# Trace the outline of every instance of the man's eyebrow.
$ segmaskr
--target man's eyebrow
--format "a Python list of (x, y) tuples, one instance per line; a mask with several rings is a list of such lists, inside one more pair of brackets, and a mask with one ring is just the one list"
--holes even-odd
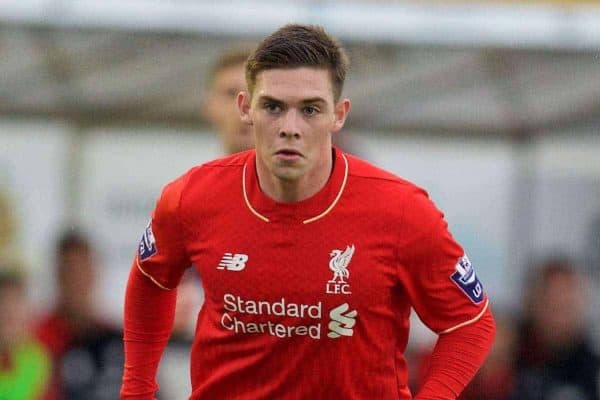
[(314, 98), (310, 98), (302, 100), (302, 103), (306, 104), (309, 103), (326, 103), (326, 100), (320, 97), (312, 97)]
[[(317, 96), (315, 97), (307, 98), (301, 100), (301, 104), (306, 104), (317, 103), (326, 104), (327, 102), (324, 98)], [(261, 102), (268, 102), (276, 104), (281, 104), (285, 103), (283, 101), (268, 95), (262, 95), (257, 99)]]
[(273, 103), (281, 104), (283, 103), (282, 101), (270, 96), (266, 95), (263, 95), (259, 96), (258, 100), (262, 102), (265, 101), (267, 101)]

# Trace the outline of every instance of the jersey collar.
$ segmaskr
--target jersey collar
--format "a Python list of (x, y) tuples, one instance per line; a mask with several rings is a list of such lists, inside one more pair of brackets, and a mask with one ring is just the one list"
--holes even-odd
[(252, 151), (243, 168), (242, 187), (244, 200), (250, 212), (265, 222), (286, 221), (292, 221), (307, 224), (317, 221), (331, 212), (339, 201), (344, 191), (348, 176), (348, 161), (345, 155), (337, 148), (333, 148), (333, 170), (325, 186), (313, 196), (298, 202), (286, 203), (278, 202), (265, 195), (260, 188), (256, 171), (256, 153)]

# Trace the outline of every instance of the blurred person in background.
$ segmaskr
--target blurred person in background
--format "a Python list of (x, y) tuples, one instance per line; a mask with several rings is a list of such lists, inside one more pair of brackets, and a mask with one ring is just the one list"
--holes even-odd
[(17, 268), (2, 260), (0, 266), (0, 400), (38, 400), (42, 398), (48, 388), (51, 371), (51, 360), (43, 346), (29, 331), (30, 325), (29, 310), (25, 280)]
[(236, 102), (237, 94), (246, 89), (245, 72), (245, 63), (251, 52), (251, 48), (237, 47), (224, 52), (216, 61), (209, 72), (207, 90), (202, 108), (202, 113), (205, 118), (215, 129), (225, 154), (230, 155), (241, 151), (248, 150), (254, 147), (254, 137), (249, 126), (241, 122)]
[(518, 334), (514, 400), (600, 400), (600, 361), (591, 344), (587, 331), (589, 306), (591, 300), (592, 284), (573, 260), (565, 257), (551, 257), (534, 266), (527, 288), (524, 313)]
[(52, 356), (54, 365), (52, 392), (45, 398), (55, 400), (90, 400), (113, 399), (118, 397), (123, 358), (122, 333), (98, 317), (94, 298), (96, 262), (93, 246), (89, 239), (82, 233), (69, 229), (61, 235), (56, 244), (55, 275), (57, 286), (57, 303), (53, 310), (39, 321), (36, 328), (37, 336), (45, 345)]

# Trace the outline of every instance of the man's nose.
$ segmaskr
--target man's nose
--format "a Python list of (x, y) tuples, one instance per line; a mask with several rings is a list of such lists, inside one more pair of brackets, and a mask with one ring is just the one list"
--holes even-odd
[(301, 116), (298, 115), (298, 111), (293, 109), (288, 109), (282, 117), (282, 123), (280, 127), (279, 136), (283, 138), (288, 137), (297, 139), (300, 138), (300, 131)]

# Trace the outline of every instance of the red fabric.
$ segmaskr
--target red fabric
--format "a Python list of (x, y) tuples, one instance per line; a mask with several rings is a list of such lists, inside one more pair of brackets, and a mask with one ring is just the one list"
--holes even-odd
[(162, 353), (168, 341), (173, 323), (176, 299), (176, 290), (169, 291), (160, 288), (147, 277), (141, 273), (134, 262), (130, 274), (126, 292), (124, 324), (125, 363), (121, 399), (134, 400), (146, 400), (155, 399), (154, 394), (158, 388), (155, 380), (155, 376)]
[(73, 339), (73, 330), (68, 321), (58, 313), (55, 312), (45, 317), (37, 324), (35, 334), (42, 344), (43, 343), (54, 359), (59, 358), (66, 351)]
[(480, 319), (473, 323), (446, 334), (440, 335), (430, 359), (428, 372), (424, 383), (415, 400), (455, 400), (471, 380), (483, 362), (491, 347), (495, 333), (495, 324), (489, 308)]
[(55, 311), (42, 318), (37, 324), (35, 328), (35, 335), (45, 347), (51, 356), (53, 363), (53, 370), (48, 389), (44, 395), (42, 400), (58, 400), (64, 397), (61, 393), (61, 384), (57, 364), (59, 360), (71, 344), (74, 338), (73, 330), (68, 320), (59, 313)]
[[(485, 294), (475, 302), (451, 279), (464, 252), (449, 233), (442, 215), (421, 188), (335, 149), (333, 170), (327, 186), (310, 198), (296, 203), (277, 203), (262, 193), (256, 175), (256, 154), (252, 150), (197, 167), (165, 187), (140, 246), (137, 263), (162, 288), (175, 288), (186, 268), (195, 264), (205, 287), (205, 302), (200, 314), (191, 357), (192, 399), (238, 399), (279, 398), (411, 400), (405, 357), (410, 310), (413, 306), (429, 327), (439, 333), (479, 316), (488, 301)], [(172, 315), (157, 309), (168, 301), (147, 296), (168, 296), (155, 286), (150, 293), (128, 289), (126, 328), (127, 363), (125, 393), (152, 396), (155, 368), (170, 325), (157, 319), (172, 319)], [(336, 276), (332, 265), (334, 258), (352, 250), (345, 277)], [(134, 359), (142, 366), (134, 372)], [(137, 311), (131, 312), (133, 298)], [(139, 355), (131, 353), (134, 344)]]

